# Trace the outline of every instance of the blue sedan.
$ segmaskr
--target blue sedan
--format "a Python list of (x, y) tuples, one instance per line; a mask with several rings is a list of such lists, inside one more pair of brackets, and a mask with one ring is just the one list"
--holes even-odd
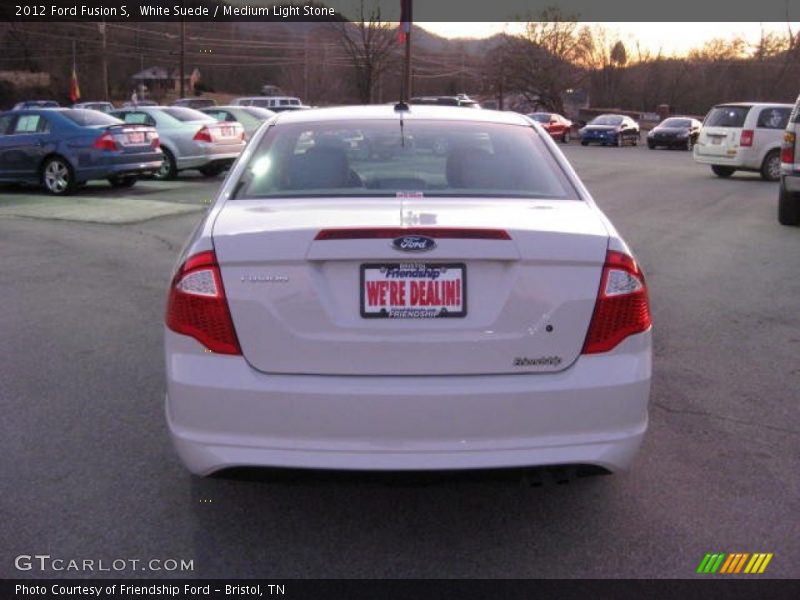
[(158, 133), (152, 126), (126, 124), (118, 119), (94, 110), (70, 109), (30, 109), (0, 113), (0, 182), (41, 184), (46, 191), (55, 195), (65, 195), (74, 192), (80, 184), (90, 180), (106, 179), (115, 187), (132, 187), (139, 176), (157, 173), (163, 160)]

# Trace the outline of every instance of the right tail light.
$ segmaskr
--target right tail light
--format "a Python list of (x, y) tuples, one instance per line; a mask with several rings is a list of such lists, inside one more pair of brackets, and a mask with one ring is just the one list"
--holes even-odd
[(629, 256), (620, 252), (609, 250), (606, 257), (595, 307), (585, 342), (582, 350), (583, 354), (603, 353), (611, 350), (629, 336), (646, 331), (652, 325), (646, 284), (644, 276), (637, 263)]

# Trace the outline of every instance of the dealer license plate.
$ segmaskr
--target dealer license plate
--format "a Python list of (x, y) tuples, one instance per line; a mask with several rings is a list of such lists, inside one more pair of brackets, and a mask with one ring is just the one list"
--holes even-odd
[(457, 318), (466, 316), (466, 266), (462, 263), (373, 263), (361, 265), (360, 282), (360, 315), (365, 318), (389, 318), (412, 319), (437, 318)]
[(127, 134), (127, 142), (130, 144), (140, 144), (145, 142), (145, 136), (143, 132), (132, 132)]

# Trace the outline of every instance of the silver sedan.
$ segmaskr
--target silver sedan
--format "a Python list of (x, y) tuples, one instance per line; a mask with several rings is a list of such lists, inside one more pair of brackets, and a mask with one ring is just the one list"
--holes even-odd
[(253, 135), (263, 123), (276, 115), (276, 113), (270, 110), (256, 106), (214, 106), (200, 109), (202, 112), (212, 117), (221, 122), (239, 122), (244, 128), (246, 135), (246, 139), (250, 139)]
[(245, 147), (245, 131), (241, 124), (234, 122), (219, 123), (212, 117), (196, 110), (183, 107), (153, 106), (139, 106), (120, 109), (112, 114), (128, 123), (146, 124), (156, 127), (161, 140), (161, 147), (164, 157), (162, 167), (156, 175), (157, 179), (173, 179), (179, 171), (196, 169), (206, 176), (212, 177), (219, 174), (233, 163)]

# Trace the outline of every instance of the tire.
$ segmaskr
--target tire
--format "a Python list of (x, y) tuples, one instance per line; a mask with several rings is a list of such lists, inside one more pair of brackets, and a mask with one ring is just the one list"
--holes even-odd
[(136, 176), (124, 176), (120, 177), (112, 177), (108, 179), (110, 185), (114, 188), (129, 188), (133, 187), (136, 183), (138, 179)]
[(581, 141), (581, 145), (584, 146), (588, 146), (588, 142), (586, 141)]
[(648, 141), (648, 145), (647, 143), (649, 149), (654, 150), (656, 149), (656, 145), (649, 142)]
[(561, 141), (564, 144), (568, 144), (570, 141), (570, 135), (569, 131), (565, 131), (563, 134)]
[(618, 134), (616, 137), (614, 144), (617, 147), (621, 147), (624, 145), (624, 141), (622, 135)]
[(796, 226), (800, 225), (800, 194), (788, 192), (781, 184), (779, 193), (778, 212), (778, 220), (780, 224), (787, 226)]
[(59, 156), (55, 156), (46, 160), (42, 166), (41, 175), (41, 183), (45, 190), (52, 195), (59, 196), (63, 196), (71, 194), (77, 189), (77, 185), (72, 167), (67, 160)]
[(160, 180), (169, 180), (174, 179), (177, 175), (177, 168), (174, 156), (170, 151), (162, 146), (163, 160), (161, 168), (154, 175), (155, 179)]
[(766, 181), (778, 181), (780, 178), (781, 165), (780, 154), (778, 150), (771, 150), (765, 157), (760, 170), (761, 177)]
[(633, 138), (633, 146), (637, 147), (639, 145), (640, 139), (638, 133), (637, 136)]
[(736, 169), (731, 167), (716, 165), (712, 165), (711, 168), (714, 173), (719, 177), (724, 178), (728, 178), (734, 173)]
[(222, 166), (217, 164), (217, 165), (211, 164), (213, 165), (207, 165), (198, 169), (202, 175), (209, 178), (218, 176), (223, 170)]
[(693, 141), (691, 137), (692, 136), (689, 136), (685, 145), (684, 149), (687, 151), (691, 152), (693, 149)]

